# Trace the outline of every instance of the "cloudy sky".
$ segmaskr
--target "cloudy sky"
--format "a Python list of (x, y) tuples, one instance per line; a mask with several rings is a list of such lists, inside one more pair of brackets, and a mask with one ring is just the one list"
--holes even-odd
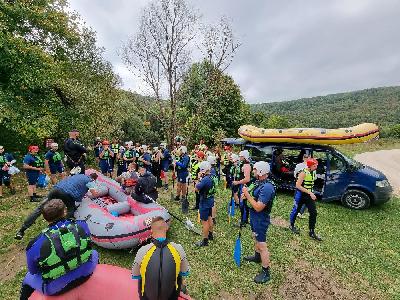
[[(239, 85), (247, 102), (252, 103), (280, 101), (381, 86), (399, 85), (400, 75), (400, 0), (332, 0), (328, 1), (312, 0), (188, 0), (188, 2), (200, 12), (204, 23), (215, 23), (223, 14), (231, 19), (235, 33), (242, 43), (233, 62), (227, 71)], [(136, 32), (141, 9), (150, 1), (146, 0), (70, 0), (71, 8), (79, 13), (89, 26), (97, 32), (98, 44), (106, 49), (105, 56), (113, 65), (115, 70), (122, 78), (124, 88), (146, 93), (146, 89), (140, 81), (126, 69), (117, 53), (122, 43)]]

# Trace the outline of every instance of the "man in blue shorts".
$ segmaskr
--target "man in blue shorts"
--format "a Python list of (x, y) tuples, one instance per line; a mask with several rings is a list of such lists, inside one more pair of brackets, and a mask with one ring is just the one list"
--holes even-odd
[(256, 179), (254, 183), (248, 187), (244, 186), (242, 190), (242, 198), (246, 198), (251, 207), (250, 208), (250, 223), (254, 238), (255, 238), (255, 252), (254, 256), (245, 257), (245, 260), (262, 264), (262, 271), (253, 279), (257, 283), (265, 283), (270, 280), (270, 264), (269, 253), (266, 241), (267, 232), (270, 222), (270, 215), (275, 195), (275, 189), (272, 183), (267, 180), (270, 171), (270, 167), (268, 163), (263, 161), (259, 161), (253, 165), (253, 173)]
[(39, 147), (35, 145), (31, 145), (28, 149), (29, 152), (25, 156), (23, 160), (23, 167), (26, 173), (28, 184), (28, 194), (30, 198), (30, 202), (39, 202), (41, 197), (36, 194), (36, 186), (40, 173), (44, 172), (44, 164), (42, 160), (38, 154), (39, 150)]
[(91, 189), (88, 183), (89, 183), (97, 179), (97, 173), (93, 173), (89, 176), (83, 174), (79, 174), (72, 176), (67, 177), (64, 179), (59, 181), (50, 191), (46, 199), (41, 202), (36, 208), (24, 221), (23, 225), (17, 233), (14, 239), (20, 240), (22, 239), (26, 231), (29, 227), (33, 225), (37, 218), (41, 215), (43, 207), (48, 202), (53, 199), (61, 199), (64, 203), (67, 209), (67, 218), (73, 218), (76, 209), (75, 202), (81, 202), (86, 193), (90, 190), (93, 196), (97, 197), (97, 192), (95, 189)]
[(208, 246), (208, 241), (213, 239), (213, 230), (212, 209), (214, 206), (214, 196), (216, 191), (218, 178), (214, 175), (211, 175), (211, 164), (207, 161), (201, 162), (199, 167), (201, 180), (195, 187), (195, 191), (199, 193), (200, 197), (199, 210), (200, 218), (202, 223), (202, 227), (203, 239), (195, 244), (200, 247)]
[(160, 146), (161, 152), (162, 150), (161, 159), (161, 170), (162, 170), (164, 174), (163, 178), (164, 188), (166, 190), (168, 190), (168, 174), (169, 168), (171, 164), (172, 158), (170, 153), (167, 147), (166, 143), (161, 143)]
[(64, 166), (62, 162), (61, 154), (57, 151), (58, 149), (58, 145), (57, 143), (53, 143), (50, 145), (51, 149), (45, 154), (45, 166), (46, 172), (51, 175), (50, 176), (52, 184), (56, 184), (57, 182), (57, 173), (61, 174), (61, 179), (65, 178)]
[(188, 170), (190, 162), (190, 159), (187, 153), (187, 146), (180, 146), (178, 150), (179, 156), (179, 160), (173, 163), (176, 171), (178, 181), (177, 184), (177, 192), (175, 200), (180, 201), (181, 199), (182, 205), (182, 211), (187, 214), (189, 204), (187, 200), (187, 183), (189, 175), (189, 171)]

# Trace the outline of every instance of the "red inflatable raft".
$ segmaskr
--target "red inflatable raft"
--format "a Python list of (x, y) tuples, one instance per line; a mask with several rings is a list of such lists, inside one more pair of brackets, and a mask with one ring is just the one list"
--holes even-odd
[[(127, 269), (111, 265), (99, 264), (96, 268), (91, 278), (81, 285), (63, 294), (56, 296), (45, 296), (36, 291), (32, 295), (28, 300), (109, 300), (113, 299), (118, 300), (139, 300), (138, 289), (138, 280), (131, 279), (131, 271)], [(181, 300), (189, 300), (192, 298), (182, 293), (179, 298)]]

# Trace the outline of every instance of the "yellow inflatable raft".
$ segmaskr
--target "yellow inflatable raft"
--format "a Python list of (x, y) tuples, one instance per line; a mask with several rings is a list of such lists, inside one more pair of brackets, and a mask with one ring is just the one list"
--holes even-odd
[(256, 127), (252, 125), (244, 125), (239, 128), (238, 133), (243, 139), (253, 142), (279, 142), (296, 143), (319, 144), (334, 144), (332, 145), (359, 143), (365, 142), (378, 137), (379, 135), (379, 129), (377, 125), (372, 123), (363, 123), (353, 127), (333, 129), (311, 128), (300, 128), (278, 129), (265, 129)]

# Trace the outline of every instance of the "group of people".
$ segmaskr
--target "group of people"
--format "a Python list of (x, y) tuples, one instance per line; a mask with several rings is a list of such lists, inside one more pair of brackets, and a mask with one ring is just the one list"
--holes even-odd
[[(191, 188), (195, 194), (193, 209), (198, 210), (202, 226), (202, 239), (194, 244), (198, 247), (206, 247), (214, 240), (213, 229), (216, 223), (215, 193), (224, 175), (226, 187), (231, 189), (233, 205), (240, 209), (240, 228), (249, 224), (255, 240), (255, 254), (244, 258), (247, 261), (261, 264), (261, 271), (254, 278), (255, 283), (267, 283), (270, 279), (270, 262), (267, 244), (267, 233), (270, 222), (270, 215), (276, 195), (276, 187), (270, 176), (272, 168), (268, 162), (260, 161), (253, 163), (249, 151), (243, 150), (236, 154), (231, 146), (225, 146), (223, 152), (216, 148), (211, 152), (202, 140), (189, 154), (187, 147), (181, 139), (175, 140), (175, 144), (170, 151), (164, 142), (150, 151), (149, 147), (128, 142), (122, 148), (115, 139), (111, 145), (107, 140), (100, 141), (96, 139), (99, 143), (94, 144), (95, 156), (104, 175), (113, 176), (113, 168), (117, 165), (117, 173), (115, 178), (135, 200), (144, 202), (158, 198), (157, 185), (167, 191), (172, 178), (173, 185), (177, 181), (174, 199), (182, 204), (182, 213), (187, 213), (189, 205), (188, 194)], [(24, 167), (29, 185), (28, 191), (32, 201), (37, 201), (36, 184), (38, 173), (49, 171), (51, 175), (61, 174), (62, 180), (54, 184), (47, 197), (25, 221), (14, 238), (22, 239), (26, 231), (41, 214), (50, 224), (46, 230), (29, 244), (27, 249), (28, 263), (28, 272), (21, 290), (21, 299), (27, 299), (34, 289), (46, 294), (62, 293), (86, 281), (93, 272), (99, 256), (90, 246), (89, 231), (83, 221), (74, 221), (75, 202), (79, 202), (89, 190), (96, 197), (96, 191), (92, 184), (97, 178), (96, 174), (84, 175), (87, 150), (79, 140), (79, 131), (73, 130), (64, 144), (65, 162), (72, 176), (67, 177), (57, 144), (53, 144), (45, 156), (45, 164), (38, 156), (38, 146), (29, 146), (29, 152), (24, 159)], [(157, 272), (149, 272), (144, 280), (147, 268), (142, 265), (162, 249), (168, 249), (170, 263), (176, 267), (176, 256), (181, 258), (179, 265), (180, 271), (175, 276), (161, 281), (179, 283), (179, 290), (183, 283), (182, 278), (189, 274), (189, 269), (185, 254), (181, 246), (168, 241), (166, 237), (168, 226), (164, 220), (157, 218), (152, 221), (152, 243), (140, 249), (134, 261), (132, 276), (133, 280), (147, 281), (151, 274)], [(304, 154), (304, 163), (295, 169), (296, 189), (293, 208), (290, 217), (290, 231), (299, 235), (299, 229), (295, 226), (296, 218), (306, 205), (309, 212), (309, 236), (315, 240), (322, 241), (315, 231), (316, 217), (315, 196), (313, 188), (318, 161)], [(51, 257), (59, 257), (65, 254), (54, 248), (55, 242), (64, 241), (59, 237), (71, 233), (69, 245), (88, 245), (79, 252), (78, 263), (61, 271), (49, 263)], [(149, 288), (141, 291), (142, 295), (159, 293), (160, 284), (155, 290), (154, 284), (148, 284)], [(62, 288), (55, 282), (63, 276), (72, 276)], [(163, 263), (156, 259), (151, 268)], [(175, 295), (178, 289), (171, 288), (171, 295)], [(8, 156), (7, 161), (12, 162)]]

